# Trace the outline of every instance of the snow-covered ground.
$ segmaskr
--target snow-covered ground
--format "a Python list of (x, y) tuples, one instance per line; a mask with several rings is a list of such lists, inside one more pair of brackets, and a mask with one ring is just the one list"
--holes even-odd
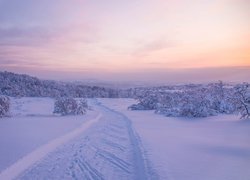
[(239, 121), (237, 116), (228, 115), (197, 119), (170, 118), (155, 114), (151, 111), (130, 111), (126, 108), (135, 102), (131, 99), (89, 99), (92, 109), (82, 116), (59, 116), (53, 115), (53, 99), (47, 98), (26, 98), (16, 99), (12, 98), (12, 117), (0, 119), (0, 179), (9, 179), (15, 177), (19, 179), (137, 179), (153, 179), (196, 180), (204, 179), (227, 180), (233, 179), (249, 180), (250, 174), (250, 121)]
[(66, 116), (64, 117), (53, 115), (54, 100), (49, 98), (22, 98), (18, 99), (14, 98), (11, 101), (11, 117), (4, 118), (0, 119), (0, 172), (28, 154), (43, 145), (58, 137), (62, 136), (78, 127), (89, 119), (92, 119), (97, 116), (97, 112), (90, 111), (84, 116)]
[[(1, 129), (9, 128), (9, 130), (2, 131), (1, 140), (3, 146), (5, 150), (1, 152), (1, 157), (6, 156), (1, 160), (2, 168), (0, 174), (0, 179), (11, 179), (15, 178), (20, 179), (150, 179), (158, 177), (149, 166), (148, 167), (143, 154), (142, 146), (138, 137), (131, 124), (131, 121), (121, 114), (114, 112), (108, 108), (99, 104), (96, 100), (88, 100), (93, 109), (87, 115), (79, 116), (65, 116), (67, 117), (56, 116), (51, 113), (53, 109), (51, 103), (53, 104), (53, 100), (49, 99), (29, 98), (23, 98), (18, 100), (12, 99), (13, 107), (12, 111), (13, 117), (2, 119), (0, 125)], [(16, 131), (10, 128), (17, 128), (20, 126), (21, 130)], [(41, 104), (46, 110), (37, 108)], [(96, 118), (92, 119), (95, 115), (99, 115)], [(15, 137), (10, 139), (11, 135)], [(15, 149), (11, 148), (15, 145)]]
[(18, 176), (18, 179), (151, 179), (156, 177), (153, 170), (146, 166), (142, 151), (142, 147), (138, 138), (133, 129), (129, 120), (121, 114), (113, 112), (113, 111), (103, 106), (97, 104), (94, 109), (103, 115), (100, 120), (91, 127), (85, 132), (70, 142), (65, 144), (57, 149), (42, 160), (26, 170)]
[(147, 155), (157, 173), (161, 179), (192, 180), (236, 180), (234, 179), (246, 180), (250, 180), (250, 121), (240, 121), (238, 116), (231, 115), (215, 116), (207, 118), (194, 119), (176, 118), (170, 118), (155, 114), (151, 111), (133, 111), (127, 110), (128, 106), (134, 103), (134, 100), (128, 99), (98, 99), (101, 103), (108, 107), (124, 114), (131, 120), (134, 127), (141, 138), (143, 144)]

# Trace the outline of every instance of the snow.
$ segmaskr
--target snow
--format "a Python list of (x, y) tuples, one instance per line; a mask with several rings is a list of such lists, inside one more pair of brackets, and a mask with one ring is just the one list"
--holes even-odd
[(13, 116), (0, 119), (0, 179), (38, 179), (140, 179), (207, 180), (236, 179), (249, 180), (250, 174), (250, 121), (239, 120), (239, 116), (233, 115), (222, 115), (203, 118), (185, 118), (167, 117), (157, 114), (152, 111), (131, 111), (126, 108), (136, 101), (132, 99), (88, 99), (92, 110), (88, 110), (86, 115), (80, 116), (57, 116), (52, 114), (54, 100), (49, 98), (11, 98), (12, 107), (11, 112)]
[(11, 114), (13, 117), (20, 116), (52, 116), (53, 114), (54, 103), (54, 99), (50, 98), (34, 98), (26, 97), (24, 98), (11, 98)]
[(95, 111), (99, 112), (103, 115), (101, 119), (78, 137), (58, 148), (53, 152), (39, 162), (38, 162), (17, 177), (19, 179), (146, 179), (153, 179), (155, 176), (154, 172), (147, 166), (143, 158), (144, 158), (140, 142), (131, 125), (131, 121), (121, 114), (113, 111), (106, 107), (102, 106), (97, 103), (94, 108)]
[(0, 174), (0, 179), (12, 179), (16, 178), (19, 174), (34, 164), (35, 164), (35, 162), (39, 161), (51, 152), (53, 152), (55, 149), (69, 141), (78, 136), (91, 126), (92, 124), (97, 122), (101, 117), (101, 114), (94, 118), (96, 119), (90, 120), (84, 123), (78, 128), (60, 137), (53, 140), (39, 148), (34, 151), (21, 159), (9, 167)]
[(50, 98), (23, 98), (17, 99), (13, 98), (12, 101), (11, 111), (12, 117), (9, 117), (0, 119), (0, 142), (1, 146), (0, 151), (0, 172), (9, 166), (36, 149), (41, 146), (48, 143), (52, 140), (61, 136), (73, 130), (78, 127), (88, 119), (92, 119), (97, 116), (97, 112), (92, 111), (88, 111), (87, 115), (81, 116), (68, 116), (62, 117), (53, 115), (53, 106), (54, 100)]
[(181, 118), (175, 118), (165, 117), (161, 115), (154, 114), (153, 111), (130, 111), (126, 108), (135, 102), (130, 99), (99, 99), (102, 104), (122, 113), (128, 117), (131, 120), (134, 127), (141, 139), (147, 155), (147, 157), (153, 165), (161, 179), (175, 179), (179, 180), (210, 179), (216, 180), (227, 179), (235, 179), (248, 180), (250, 176), (250, 170), (249, 172), (250, 162), (250, 122), (244, 121), (238, 121), (239, 117), (234, 115), (213, 116), (208, 118), (193, 119)]

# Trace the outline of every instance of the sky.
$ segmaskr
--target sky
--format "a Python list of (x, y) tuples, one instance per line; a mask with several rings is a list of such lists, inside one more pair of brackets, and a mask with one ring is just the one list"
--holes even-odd
[(34, 75), (46, 79), (74, 80), (91, 79), (110, 81), (134, 81), (171, 82), (197, 82), (223, 80), (228, 81), (250, 81), (250, 0), (244, 0), (69, 0), (0, 0), (0, 70)]

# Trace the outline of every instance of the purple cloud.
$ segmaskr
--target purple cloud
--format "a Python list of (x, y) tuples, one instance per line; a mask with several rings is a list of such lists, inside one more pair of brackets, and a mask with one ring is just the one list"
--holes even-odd
[(10, 27), (6, 28), (0, 27), (0, 45), (4, 46), (5, 45), (36, 45), (47, 42), (48, 41), (53, 37), (54, 33), (54, 32), (48, 30), (40, 27), (20, 28), (22, 27)]
[(98, 29), (87, 24), (81, 24), (79, 25), (74, 25), (58, 28), (45, 28), (40, 26), (26, 27), (15, 27), (17, 26), (9, 27), (1, 27), (0, 25), (0, 46), (41, 46), (53, 43), (60, 43), (61, 40), (64, 43), (71, 42), (90, 43), (98, 41)]
[(146, 56), (151, 53), (156, 51), (168, 48), (171, 48), (175, 46), (176, 45), (172, 42), (164, 39), (155, 39), (155, 40), (148, 42), (140, 42), (137, 49), (132, 53), (133, 57), (134, 55), (137, 56)]

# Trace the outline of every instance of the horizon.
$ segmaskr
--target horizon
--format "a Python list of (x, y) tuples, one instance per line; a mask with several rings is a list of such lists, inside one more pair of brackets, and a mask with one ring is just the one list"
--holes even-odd
[(250, 48), (249, 43), (250, 15), (249, 10), (250, 4), (248, 0), (235, 0), (199, 1), (149, 0), (125, 1), (109, 0), (104, 2), (95, 0), (49, 1), (14, 0), (10, 1), (0, 0), (0, 71), (8, 71), (26, 74), (45, 79), (70, 81), (93, 80), (124, 83), (128, 82), (167, 83), (203, 83), (221, 80), (227, 82), (249, 82), (250, 76)]
[[(40, 80), (47, 80), (60, 82), (71, 83), (82, 83), (87, 85), (98, 86), (104, 86), (102, 87), (109, 86), (126, 87), (143, 87), (147, 86), (151, 87), (164, 86), (181, 85), (190, 84), (202, 84), (217, 83), (221, 81), (225, 84), (235, 84), (246, 83), (250, 83), (249, 79), (243, 80), (238, 80), (237, 77), (232, 79), (231, 77), (230, 81), (223, 79), (224, 78), (210, 80), (206, 79), (202, 81), (201, 80), (195, 81), (193, 79), (190, 81), (176, 81), (176, 78), (174, 81), (168, 80), (170, 79), (163, 81), (165, 80), (155, 82), (153, 81), (148, 81), (140, 79), (138, 80), (119, 80), (121, 81), (111, 79), (105, 80), (98, 79), (92, 78), (73, 79), (69, 79), (61, 78), (61, 76), (58, 76), (58, 78), (49, 78), (38, 76), (34, 74), (30, 74), (23, 72), (24, 73), (21, 72), (3, 71), (0, 70), (0, 72), (15, 73), (13, 74), (20, 75), (27, 75), (31, 77), (37, 78)], [(198, 75), (196, 74), (200, 72), (192, 72), (193, 77)], [(242, 72), (242, 66), (237, 70)], [(230, 70), (235, 71), (235, 68)], [(244, 69), (243, 70), (245, 70), (248, 72), (248, 69)], [(190, 73), (191, 69), (187, 73), (191, 74)], [(185, 76), (185, 73), (181, 75)]]

